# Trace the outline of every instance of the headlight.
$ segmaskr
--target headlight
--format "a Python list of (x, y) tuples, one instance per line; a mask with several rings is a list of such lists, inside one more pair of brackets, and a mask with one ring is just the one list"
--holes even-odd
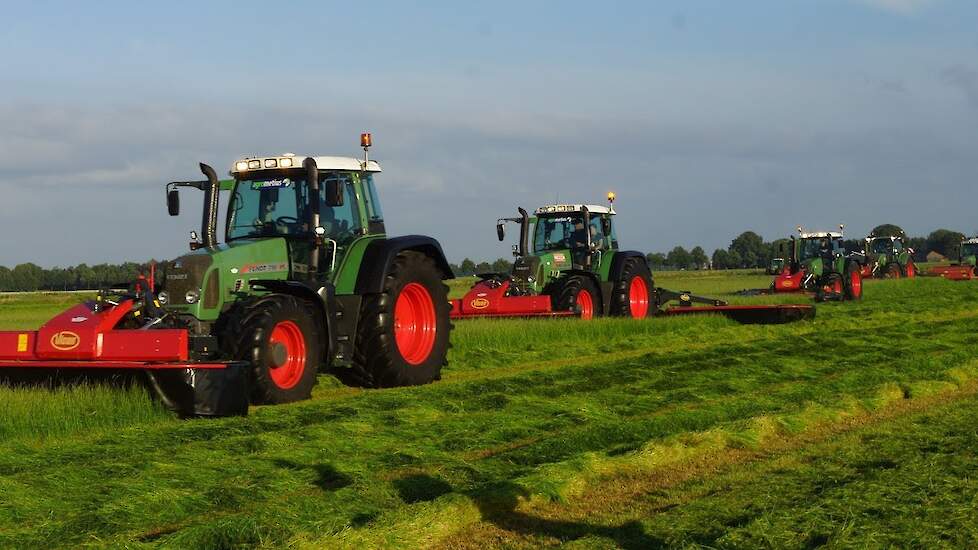
[(283, 158), (279, 160), (279, 166), (285, 168), (292, 167), (293, 165), (293, 159), (291, 158)]
[(257, 160), (249, 160), (248, 163), (248, 168), (251, 169), (260, 169), (261, 167), (261, 161), (256, 159)]
[(267, 168), (274, 168), (278, 166), (278, 160), (273, 158), (274, 159), (265, 159), (264, 163), (264, 167)]
[(157, 296), (157, 301), (162, 305), (166, 305), (168, 302), (168, 293), (165, 291), (161, 291)]
[(246, 171), (248, 168), (248, 162), (246, 161), (237, 161), (235, 165), (236, 170), (240, 172), (241, 171)]
[(190, 290), (185, 294), (185, 299), (188, 304), (193, 304), (197, 302), (199, 298), (199, 292), (196, 290)]

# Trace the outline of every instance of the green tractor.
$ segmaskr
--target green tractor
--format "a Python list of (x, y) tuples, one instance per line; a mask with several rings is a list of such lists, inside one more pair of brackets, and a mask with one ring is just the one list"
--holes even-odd
[[(812, 306), (790, 305), (773, 306), (767, 305), (731, 306), (720, 300), (655, 287), (645, 255), (639, 252), (620, 250), (614, 223), (614, 193), (608, 193), (609, 205), (555, 204), (537, 208), (532, 218), (526, 210), (519, 208), (519, 217), (497, 219), (497, 235), (500, 241), (505, 240), (505, 225), (509, 222), (518, 223), (520, 228), (519, 244), (512, 247), (515, 259), (511, 273), (484, 273), (464, 297), (452, 301), (452, 318), (489, 317), (575, 316), (584, 319), (606, 316), (641, 318), (657, 315), (712, 313), (724, 315), (742, 323), (783, 323), (814, 317)], [(670, 302), (678, 302), (678, 306), (664, 307)], [(693, 303), (707, 304), (701, 307), (692, 307)]]
[(917, 277), (917, 269), (913, 259), (914, 250), (905, 246), (905, 235), (897, 236), (881, 236), (872, 234), (865, 239), (865, 256), (867, 261), (863, 266), (863, 278), (883, 278), (894, 279), (903, 277), (912, 278)]
[(958, 257), (957, 261), (949, 265), (934, 266), (930, 268), (929, 274), (933, 276), (939, 276), (951, 280), (970, 280), (978, 278), (978, 237), (966, 238), (962, 240), (956, 251)]
[(843, 245), (843, 233), (844, 225), (839, 225), (840, 232), (806, 232), (798, 226), (798, 238), (792, 235), (788, 244), (789, 260), (783, 270), (777, 276), (772, 285), (773, 292), (796, 292), (803, 291), (814, 292), (817, 301), (840, 300), (858, 300), (862, 298), (863, 265), (867, 262), (864, 256), (860, 253), (847, 254)]
[[(381, 166), (367, 157), (371, 135), (361, 136), (364, 158), (280, 155), (245, 158), (234, 162), (230, 180), (220, 181), (211, 166), (199, 165), (206, 179), (167, 184), (168, 213), (179, 215), (179, 187), (200, 189), (204, 195), (201, 235), (191, 232), (190, 252), (166, 267), (162, 285), (141, 277), (128, 291), (100, 293), (97, 300), (74, 306), (35, 331), (0, 333), (0, 373), (112, 370), (141, 371), (166, 404), (185, 415), (246, 415), (249, 404), (285, 404), (309, 398), (319, 371), (326, 368), (352, 383), (375, 387), (425, 384), (438, 379), (445, 364), (451, 326), (446, 279), (454, 277), (437, 240), (424, 236), (387, 237), (374, 179)], [(223, 189), (229, 196), (223, 243), (217, 241), (218, 198)]]

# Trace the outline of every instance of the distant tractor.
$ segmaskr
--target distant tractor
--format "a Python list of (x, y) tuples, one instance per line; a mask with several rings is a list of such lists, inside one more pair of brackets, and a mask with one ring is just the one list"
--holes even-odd
[(776, 277), (772, 285), (772, 290), (777, 293), (806, 291), (815, 293), (816, 301), (835, 300), (858, 300), (862, 298), (863, 267), (866, 258), (860, 253), (846, 254), (843, 244), (843, 233), (844, 225), (839, 225), (840, 232), (807, 232), (798, 226), (798, 236), (791, 235), (788, 245), (782, 244), (782, 248), (789, 248), (788, 261), (785, 267)]
[[(381, 167), (365, 155), (372, 142), (368, 133), (360, 136), (365, 158), (281, 154), (242, 158), (232, 164), (230, 180), (219, 180), (211, 166), (199, 165), (206, 179), (167, 184), (168, 213), (179, 215), (179, 188), (196, 188), (204, 193), (201, 235), (192, 232), (191, 252), (176, 259), (166, 271), (162, 286), (142, 279), (126, 292), (100, 293), (97, 300), (74, 306), (35, 331), (0, 332), (0, 372), (94, 369), (143, 372), (166, 404), (186, 415), (245, 415), (249, 404), (276, 404), (308, 399), (321, 369), (333, 368), (357, 384), (378, 387), (424, 384), (438, 379), (446, 358), (451, 327), (447, 287), (442, 280), (454, 277), (437, 241), (425, 236), (388, 237), (374, 180)], [(229, 192), (224, 244), (217, 241), (219, 191)]]
[(905, 236), (882, 236), (870, 235), (865, 240), (865, 252), (866, 262), (863, 266), (863, 278), (879, 278), (896, 279), (904, 277), (914, 279), (917, 275), (917, 269), (913, 259), (914, 250), (905, 246)]
[(929, 275), (938, 276), (951, 280), (969, 280), (978, 278), (978, 237), (963, 239), (957, 250), (958, 260), (950, 265), (944, 266), (935, 266), (929, 269)]
[(786, 263), (785, 259), (781, 257), (776, 257), (772, 259), (767, 268), (766, 271), (768, 275), (776, 275), (780, 273), (784, 270)]
[[(519, 244), (512, 246), (515, 259), (511, 273), (486, 273), (478, 275), (480, 279), (462, 299), (452, 301), (452, 318), (485, 317), (575, 316), (584, 319), (606, 316), (642, 318), (651, 316), (702, 313), (719, 313), (743, 323), (782, 323), (815, 316), (812, 306), (731, 306), (722, 301), (654, 287), (646, 256), (640, 252), (620, 250), (614, 223), (614, 193), (608, 193), (609, 205), (577, 204), (553, 204), (537, 208), (532, 217), (522, 208), (518, 209), (519, 217), (497, 219), (497, 237), (502, 242), (505, 238), (505, 225), (510, 222), (520, 224)], [(668, 302), (678, 302), (679, 307), (665, 307)], [(691, 307), (693, 303), (709, 304), (705, 307)]]

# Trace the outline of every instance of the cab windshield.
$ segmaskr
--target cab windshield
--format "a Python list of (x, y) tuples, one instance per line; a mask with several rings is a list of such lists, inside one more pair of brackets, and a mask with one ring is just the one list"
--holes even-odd
[[(239, 180), (230, 199), (227, 229), (227, 240), (270, 237), (307, 236), (315, 229), (309, 226), (313, 215), (310, 206), (309, 190), (304, 177), (297, 177), (287, 174)], [(353, 239), (356, 230), (360, 225), (359, 216), (355, 207), (355, 195), (353, 191), (351, 173), (325, 173), (320, 187), (325, 189), (325, 181), (338, 180), (344, 187), (345, 200), (343, 206), (331, 207), (320, 201), (320, 225), (326, 229), (326, 236), (342, 244)], [(320, 200), (325, 199), (325, 193), (320, 193)]]
[(872, 243), (871, 247), (874, 254), (888, 254), (894, 247), (894, 241), (888, 238), (883, 239), (875, 239)]
[(799, 261), (804, 261), (820, 257), (826, 252), (834, 250), (832, 239), (826, 237), (818, 238), (802, 239), (799, 245)]
[(556, 250), (564, 250), (579, 246), (584, 246), (586, 242), (586, 236), (582, 214), (571, 215), (538, 217), (534, 230), (533, 249), (534, 253), (539, 253)]

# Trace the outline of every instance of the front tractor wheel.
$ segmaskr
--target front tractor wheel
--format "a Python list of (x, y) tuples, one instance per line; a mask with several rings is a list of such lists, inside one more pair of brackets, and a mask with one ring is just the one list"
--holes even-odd
[(558, 288), (556, 293), (552, 295), (552, 306), (554, 311), (574, 311), (578, 313), (581, 319), (589, 320), (602, 314), (602, 306), (598, 289), (589, 278), (581, 276), (569, 276)]
[(902, 276), (902, 270), (898, 263), (892, 263), (887, 266), (884, 272), (884, 277), (888, 279), (900, 279)]
[(845, 277), (845, 297), (850, 300), (861, 300), (863, 293), (863, 278), (861, 268), (856, 264), (851, 264)]
[(819, 283), (816, 289), (816, 301), (839, 301), (843, 300), (845, 296), (843, 279), (840, 273), (832, 273), (825, 275)]
[(916, 278), (917, 274), (917, 269), (915, 264), (913, 261), (909, 261), (906, 266), (906, 278)]
[(446, 360), (451, 328), (448, 289), (443, 282), (441, 272), (431, 258), (418, 252), (406, 251), (396, 257), (385, 279), (383, 293), (364, 297), (353, 362), (360, 384), (374, 387), (391, 387), (426, 384), (438, 379)]
[(611, 314), (616, 316), (638, 318), (646, 318), (650, 313), (650, 298), (653, 284), (650, 272), (644, 262), (636, 258), (628, 259), (622, 271), (622, 277), (615, 283), (614, 298), (611, 309)]
[(307, 303), (290, 296), (280, 295), (270, 295), (248, 304), (243, 304), (232, 311), (224, 326), (225, 341), (230, 343), (231, 355), (234, 359), (249, 361), (252, 366), (252, 384), (251, 401), (256, 404), (280, 404), (309, 399), (323, 355), (318, 316)]

